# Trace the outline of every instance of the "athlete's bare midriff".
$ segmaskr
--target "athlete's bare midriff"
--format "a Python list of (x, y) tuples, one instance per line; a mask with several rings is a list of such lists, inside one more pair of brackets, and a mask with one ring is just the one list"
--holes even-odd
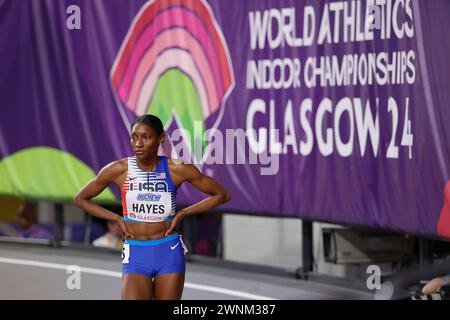
[(134, 234), (135, 237), (134, 240), (154, 240), (159, 239), (164, 237), (165, 232), (169, 229), (171, 222), (169, 221), (149, 223), (141, 222), (134, 222), (126, 221), (126, 224), (129, 231)]
[[(135, 236), (132, 240), (154, 240), (159, 239), (164, 237), (165, 233), (170, 227), (171, 223), (170, 221), (156, 222), (139, 222), (125, 221), (128, 229)], [(128, 170), (128, 164), (126, 158), (119, 161), (118, 164), (121, 168), (120, 167), (121, 174), (117, 178), (115, 182), (120, 188), (123, 184), (126, 178)]]

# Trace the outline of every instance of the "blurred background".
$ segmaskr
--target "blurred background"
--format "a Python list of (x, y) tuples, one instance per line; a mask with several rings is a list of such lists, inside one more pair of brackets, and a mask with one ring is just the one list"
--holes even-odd
[[(1, 294), (0, 298), (38, 298), (17, 285), (22, 273), (7, 268), (15, 262), (26, 266), (30, 260), (67, 265), (77, 256), (90, 267), (119, 273), (122, 236), (116, 224), (93, 217), (72, 204), (73, 196), (108, 163), (132, 155), (129, 139), (130, 125), (137, 116), (147, 113), (158, 115), (171, 135), (181, 128), (187, 133), (175, 142), (180, 157), (223, 184), (232, 193), (232, 201), (211, 211), (187, 218), (180, 227), (189, 250), (187, 298), (225, 299), (210, 293), (199, 295), (195, 280), (238, 292), (233, 298), (338, 299), (409, 298), (433, 298), (420, 292), (427, 283), (450, 273), (450, 188), (449, 182), (450, 132), (446, 119), (450, 117), (450, 66), (447, 62), (450, 51), (449, 20), (450, 0), (393, 0), (379, 6), (372, 1), (325, 1), (126, 0), (0, 0), (0, 271), (0, 280), (15, 290)], [(114, 184), (93, 200), (121, 216), (120, 190)], [(178, 210), (206, 197), (187, 184), (178, 189)], [(377, 282), (394, 284), (386, 293), (367, 285), (372, 265), (380, 269)], [(98, 298), (96, 290), (75, 296), (52, 292), (44, 297)], [(212, 132), (224, 134), (220, 151), (208, 146)], [(434, 299), (446, 298), (446, 281), (433, 288)], [(120, 280), (115, 278), (113, 291), (119, 292)], [(268, 133), (270, 129), (280, 130), (277, 139)], [(270, 166), (276, 170), (269, 174), (261, 173)], [(201, 156), (194, 152), (197, 145)]]

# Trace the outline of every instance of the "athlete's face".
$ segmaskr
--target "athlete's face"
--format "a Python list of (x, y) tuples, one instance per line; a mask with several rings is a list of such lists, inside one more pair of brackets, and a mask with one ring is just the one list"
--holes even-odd
[(159, 135), (154, 128), (142, 123), (139, 123), (133, 126), (131, 134), (131, 144), (134, 152), (138, 158), (143, 159), (148, 159), (153, 157), (157, 155), (158, 148), (160, 144), (163, 140), (163, 134)]

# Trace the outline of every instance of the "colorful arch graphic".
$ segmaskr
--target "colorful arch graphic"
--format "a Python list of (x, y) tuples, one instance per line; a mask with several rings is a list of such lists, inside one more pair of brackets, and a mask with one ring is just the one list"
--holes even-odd
[[(133, 21), (111, 71), (111, 84), (123, 106), (139, 116), (148, 112), (159, 116), (167, 128), (175, 117), (179, 125), (190, 132), (192, 138), (189, 148), (194, 149), (195, 140), (202, 139), (194, 129), (194, 120), (201, 123), (201, 136), (205, 128), (204, 121), (222, 106), (223, 101), (234, 84), (234, 79), (228, 49), (221, 32), (208, 5), (202, 0), (159, 0), (150, 2), (143, 7)], [(173, 95), (178, 95), (182, 99), (174, 99)]]

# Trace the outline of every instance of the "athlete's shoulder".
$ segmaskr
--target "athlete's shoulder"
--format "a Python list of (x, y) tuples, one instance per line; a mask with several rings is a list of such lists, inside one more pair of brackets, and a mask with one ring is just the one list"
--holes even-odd
[(128, 167), (128, 157), (124, 158), (111, 162), (115, 165), (115, 166), (123, 168)]
[(169, 158), (168, 156), (168, 164), (171, 170), (180, 171), (188, 170), (192, 167), (196, 167), (194, 165), (187, 163), (181, 159), (177, 159)]
[(191, 178), (194, 176), (201, 174), (197, 167), (195, 165), (188, 163), (184, 162), (183, 160), (179, 159), (168, 158), (169, 167), (171, 171), (172, 172), (185, 178)]
[(96, 181), (100, 183), (107, 184), (113, 182), (120, 186), (121, 184), (120, 182), (126, 174), (128, 170), (128, 163), (127, 158), (117, 160), (113, 161), (104, 166), (97, 174)]
[(117, 170), (124, 169), (128, 167), (128, 158), (121, 158), (123, 159), (116, 160), (109, 163), (105, 166), (103, 167), (104, 169)]
[(106, 165), (100, 170), (99, 175), (110, 175), (115, 176), (120, 175), (127, 171), (128, 169), (128, 158), (125, 158), (117, 160), (111, 162)]
[(181, 159), (176, 159), (168, 157), (167, 158), (168, 164), (171, 165), (176, 166), (185, 164), (183, 160)]

